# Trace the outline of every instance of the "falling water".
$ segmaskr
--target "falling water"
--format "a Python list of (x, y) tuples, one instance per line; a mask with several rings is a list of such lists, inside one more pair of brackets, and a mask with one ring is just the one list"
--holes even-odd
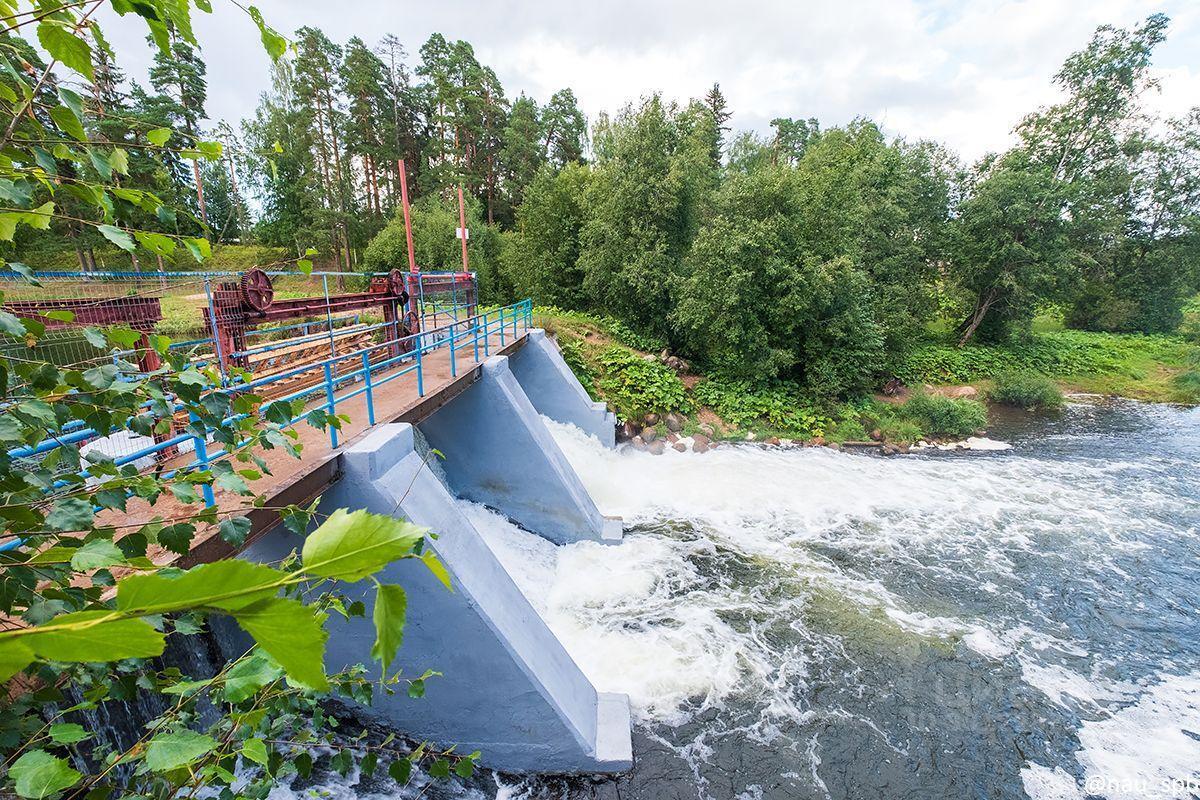
[[(555, 437), (603, 512), (625, 517), (626, 539), (617, 546), (584, 543), (558, 548), (479, 506), (463, 506), (531, 601), (599, 689), (629, 693), (635, 717), (635, 770), (618, 780), (598, 782), (489, 776), (445, 793), (462, 797), (781, 798), (1188, 798), (1200, 792), (1200, 471), (1200, 411), (1122, 403), (1072, 406), (1059, 421), (1019, 416), (992, 427), (1013, 449), (982, 453), (936, 453), (888, 458), (811, 449), (727, 447), (702, 455), (607, 450), (575, 429), (551, 423)], [(326, 788), (343, 795), (395, 795), (395, 790), (344, 783)]]

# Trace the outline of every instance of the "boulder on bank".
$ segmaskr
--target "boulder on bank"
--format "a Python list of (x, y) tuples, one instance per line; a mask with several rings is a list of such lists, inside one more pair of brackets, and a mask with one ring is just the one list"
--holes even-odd
[(683, 426), (683, 420), (676, 414), (673, 412), (669, 412), (666, 416), (664, 421), (668, 429), (673, 432), (678, 432), (682, 430)]

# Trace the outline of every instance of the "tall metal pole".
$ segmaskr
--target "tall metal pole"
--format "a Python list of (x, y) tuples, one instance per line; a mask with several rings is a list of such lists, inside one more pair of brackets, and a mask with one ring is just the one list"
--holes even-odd
[(398, 164), (401, 188), (403, 213), (405, 224), (408, 257), (410, 272), (416, 274), (418, 270), (415, 259), (409, 201), (408, 196), (405, 163), (403, 159), (399, 159)]
[(463, 191), (461, 183), (458, 188), (458, 196), (460, 223), (460, 234), (462, 246), (462, 255), (463, 273), (469, 272), (468, 263), (467, 230), (465, 222), (465, 209)]

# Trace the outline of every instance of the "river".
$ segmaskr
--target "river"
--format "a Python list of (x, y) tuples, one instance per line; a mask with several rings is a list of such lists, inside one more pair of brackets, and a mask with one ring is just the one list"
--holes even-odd
[[(557, 548), (476, 505), (468, 512), (541, 614), (599, 689), (629, 693), (635, 718), (635, 771), (614, 781), (524, 779), (484, 774), (462, 787), (440, 787), (424, 795), (529, 800), (536, 798), (1031, 798), (1039, 800), (1190, 798), (1200, 794), (1200, 411), (1123, 402), (1077, 402), (1055, 419), (1016, 413), (993, 421), (990, 435), (1012, 449), (883, 457), (813, 448), (724, 447), (703, 455), (606, 450), (571, 427), (553, 425), (554, 435), (603, 512), (625, 517), (625, 541), (617, 547), (586, 543)], [(355, 786), (325, 786), (336, 794), (398, 796), (384, 785)]]

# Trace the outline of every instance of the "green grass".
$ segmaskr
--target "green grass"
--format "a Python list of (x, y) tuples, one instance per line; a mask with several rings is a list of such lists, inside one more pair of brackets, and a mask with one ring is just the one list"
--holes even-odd
[(1052, 330), (1052, 324), (1043, 321), (1027, 341), (1003, 345), (970, 345), (960, 348), (947, 341), (936, 341), (918, 347), (900, 368), (897, 376), (909, 385), (934, 384), (962, 384), (990, 380), (1003, 373), (1032, 372), (1046, 376), (1068, 390), (1170, 402), (1197, 402), (1200, 397), (1179, 386), (1173, 378), (1188, 368), (1188, 361), (1199, 348), (1181, 336), (1095, 333), (1069, 330)]

